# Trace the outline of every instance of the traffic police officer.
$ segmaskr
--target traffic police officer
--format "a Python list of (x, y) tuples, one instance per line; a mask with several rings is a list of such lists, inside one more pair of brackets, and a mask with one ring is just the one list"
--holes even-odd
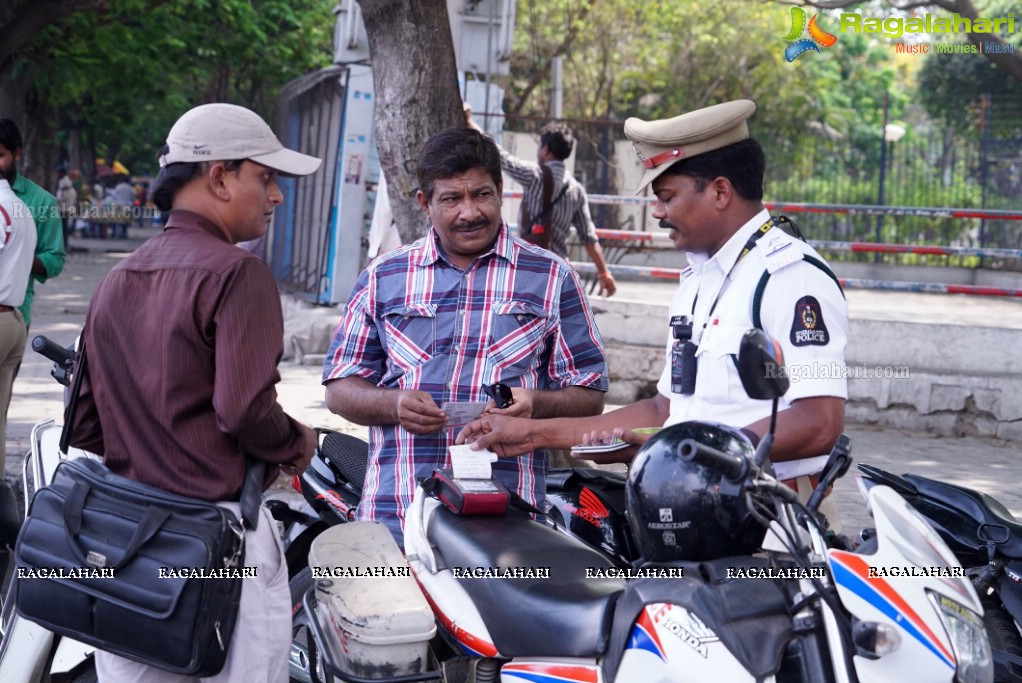
[(836, 278), (812, 247), (781, 229), (788, 219), (770, 216), (762, 203), (765, 162), (761, 146), (749, 136), (746, 120), (756, 111), (754, 102), (740, 99), (657, 122), (628, 118), (624, 129), (645, 169), (639, 190), (651, 185), (656, 201), (653, 214), (688, 260), (670, 308), (672, 322), (665, 367), (658, 384), (658, 393), (669, 401), (669, 415), (664, 426), (692, 419), (711, 420), (744, 428), (759, 435), (765, 434), (772, 403), (748, 398), (738, 377), (735, 360), (742, 335), (751, 327), (761, 328), (782, 347), (790, 388), (780, 401), (777, 439), (774, 449), (777, 474), (782, 480), (818, 471), (842, 428), (846, 387), (844, 357), (847, 329), (847, 306)]
[[(672, 302), (665, 367), (655, 396), (596, 417), (529, 421), (487, 416), (465, 427), (458, 441), (474, 441), (507, 457), (539, 447), (564, 448), (612, 431), (634, 445), (643, 443), (649, 435), (630, 431), (640, 427), (668, 426), (686, 420), (708, 420), (740, 427), (755, 441), (768, 431), (771, 402), (748, 398), (738, 377), (736, 359), (742, 334), (751, 327), (760, 327), (782, 346), (786, 367), (792, 385), (780, 402), (772, 457), (779, 478), (792, 479), (818, 472), (842, 430), (847, 394), (844, 359), (847, 329), (847, 306), (837, 279), (814, 249), (782, 230), (788, 219), (770, 216), (762, 203), (765, 160), (761, 146), (750, 136), (746, 121), (756, 110), (752, 100), (739, 100), (715, 105), (665, 120), (645, 121), (630, 117), (624, 129), (645, 169), (638, 191), (650, 186), (656, 200), (652, 214), (689, 261)], [(635, 448), (586, 457), (602, 462), (629, 460)]]

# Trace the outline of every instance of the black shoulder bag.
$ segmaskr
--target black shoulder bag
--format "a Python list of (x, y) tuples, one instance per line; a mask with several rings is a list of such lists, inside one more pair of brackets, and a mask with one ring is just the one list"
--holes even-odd
[(524, 197), (521, 204), (519, 227), (522, 238), (531, 243), (546, 249), (550, 249), (552, 226), (549, 225), (549, 216), (553, 206), (563, 198), (567, 189), (567, 183), (563, 183), (563, 187), (557, 197), (552, 202), (553, 190), (553, 178), (549, 167), (544, 164), (540, 164), (543, 179), (542, 192), (542, 208), (539, 216), (534, 223)]
[[(177, 495), (117, 475), (92, 458), (77, 458), (59, 463), (50, 484), (36, 491), (15, 548), (18, 582), (16, 604), (19, 615), (52, 631), (138, 662), (188, 676), (207, 677), (222, 671), (238, 612), (244, 572), (244, 528), (231, 511), (210, 502)], [(245, 528), (256, 528), (264, 463), (249, 458), (241, 500)], [(84, 336), (60, 447), (66, 452), (86, 364)]]

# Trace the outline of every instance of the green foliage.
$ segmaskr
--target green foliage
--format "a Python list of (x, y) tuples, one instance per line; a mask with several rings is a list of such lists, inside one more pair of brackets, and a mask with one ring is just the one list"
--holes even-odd
[[(1017, 82), (981, 55), (965, 54), (953, 56), (931, 54), (926, 60), (921, 70), (919, 80), (919, 92), (920, 100), (929, 115), (949, 127), (978, 134), (981, 119), (982, 96), (988, 94), (997, 96), (1017, 91), (1019, 87)], [(999, 117), (991, 118), (995, 136), (1018, 129), (1017, 116), (1013, 122)]]
[[(900, 143), (896, 154), (889, 150), (885, 183), (885, 204), (891, 206), (977, 208), (983, 204), (981, 187), (972, 173), (973, 162), (961, 162), (961, 168), (946, 171), (936, 157), (939, 151), (907, 137), (908, 142)], [(837, 160), (837, 156), (831, 149), (813, 150), (814, 159), (795, 173), (786, 175), (774, 173), (778, 177), (767, 185), (767, 196), (776, 200), (813, 203), (874, 205), (878, 203), (879, 183), (878, 167), (856, 175), (843, 172), (841, 162), (827, 163), (823, 159)], [(961, 240), (972, 225), (958, 220), (886, 215), (881, 222), (881, 240), (887, 242), (946, 244)], [(813, 237), (825, 238), (829, 234), (839, 235), (844, 239), (872, 241), (875, 237), (876, 218), (872, 216), (828, 216), (812, 218), (811, 225), (821, 226), (822, 232)]]
[(179, 0), (109, 0), (106, 12), (79, 12), (64, 23), (44, 29), (26, 53), (35, 56), (33, 94), (60, 113), (59, 128), (80, 130), (99, 156), (116, 157), (137, 174), (156, 171), (156, 153), (172, 123), (187, 108), (209, 101), (226, 101), (248, 106), (271, 120), (278, 90), (291, 79), (330, 63), (334, 3), (328, 0)]
[[(746, 0), (695, 0), (683, 3), (667, 0), (636, 3), (631, 0), (521, 0), (508, 94), (510, 112), (541, 117), (548, 111), (550, 58), (567, 53), (565, 84), (565, 115), (570, 118), (662, 118), (724, 100), (746, 97), (757, 100), (756, 128), (771, 134), (796, 134), (806, 121), (816, 121), (844, 133), (877, 125), (883, 94), (895, 80), (889, 52), (861, 35), (842, 34), (837, 45), (786, 64), (783, 54), (790, 22), (790, 7), (773, 3), (751, 3)], [(820, 12), (820, 24), (836, 31), (837, 13)], [(891, 109), (896, 112), (909, 96), (894, 92)]]
[[(918, 91), (920, 101), (929, 115), (946, 126), (974, 134), (979, 134), (983, 95), (990, 95), (997, 99), (1018, 93), (1020, 83), (980, 54), (939, 54), (931, 52), (926, 58), (919, 74)], [(1001, 17), (1012, 14), (1022, 19), (1022, 3), (1017, 0), (990, 0), (976, 3), (981, 16)], [(990, 120), (993, 136), (1019, 135), (1017, 109), (1011, 117), (992, 116)], [(1000, 36), (1015, 47), (1016, 52), (1022, 51), (1022, 34)], [(967, 43), (965, 36), (953, 36), (956, 43)]]

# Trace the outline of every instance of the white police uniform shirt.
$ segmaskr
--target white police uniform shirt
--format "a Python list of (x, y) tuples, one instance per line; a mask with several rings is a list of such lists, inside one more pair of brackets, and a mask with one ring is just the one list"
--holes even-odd
[[(759, 308), (763, 330), (781, 345), (791, 388), (779, 401), (779, 411), (787, 408), (797, 399), (821, 396), (847, 397), (844, 356), (847, 336), (847, 304), (836, 282), (824, 270), (802, 259), (806, 254), (823, 261), (811, 246), (775, 227), (766, 232), (744, 258), (738, 258), (751, 236), (771, 218), (765, 209), (750, 220), (711, 258), (703, 254), (687, 254), (689, 264), (682, 274), (670, 308), (670, 316), (687, 315), (693, 320), (693, 341), (698, 345), (695, 393), (688, 395), (672, 392), (671, 357), (674, 339), (668, 329), (667, 362), (656, 388), (670, 401), (670, 416), (664, 427), (688, 420), (712, 421), (742, 428), (771, 415), (771, 401), (749, 399), (739, 379), (736, 363), (740, 339), (753, 325), (753, 298), (758, 284), (765, 270), (771, 273)], [(786, 479), (818, 471), (826, 460), (826, 456), (774, 464), (778, 478)]]

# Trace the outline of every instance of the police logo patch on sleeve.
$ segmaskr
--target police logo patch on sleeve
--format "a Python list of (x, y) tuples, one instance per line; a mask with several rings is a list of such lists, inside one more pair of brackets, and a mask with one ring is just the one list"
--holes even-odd
[(806, 296), (798, 300), (795, 306), (794, 317), (790, 337), (791, 343), (795, 346), (826, 346), (829, 342), (829, 334), (822, 315), (822, 310), (817, 298), (810, 296)]

